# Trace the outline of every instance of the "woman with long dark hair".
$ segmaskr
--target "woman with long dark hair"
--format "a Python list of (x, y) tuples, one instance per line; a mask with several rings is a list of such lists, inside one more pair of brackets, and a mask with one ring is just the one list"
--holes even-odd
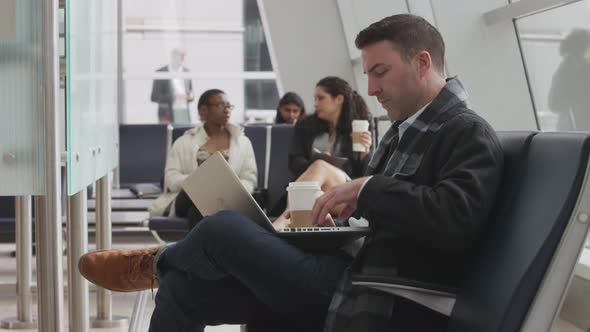
[[(332, 187), (363, 175), (370, 159), (372, 141), (370, 130), (361, 134), (361, 142), (365, 148), (365, 152), (354, 152), (352, 148), (352, 120), (367, 120), (371, 124), (371, 115), (364, 100), (345, 80), (332, 76), (321, 79), (316, 85), (314, 95), (314, 106), (315, 112), (296, 123), (294, 136), (289, 155), (289, 167), (294, 176), (295, 181), (317, 181), (324, 192)], [(286, 217), (287, 199), (287, 193), (270, 210), (269, 215)], [(280, 218), (282, 223), (286, 218)]]
[[(365, 152), (352, 152), (352, 120), (367, 120), (371, 124), (371, 115), (363, 98), (343, 79), (333, 76), (322, 78), (316, 85), (314, 95), (314, 105), (315, 113), (297, 122), (295, 129), (295, 134), (289, 156), (289, 168), (297, 178), (317, 159), (324, 159), (345, 172), (349, 177), (354, 178), (362, 175), (368, 163), (370, 155), (372, 141), (370, 131), (365, 133), (361, 136), (362, 142), (365, 147)], [(323, 154), (335, 158), (322, 158)]]

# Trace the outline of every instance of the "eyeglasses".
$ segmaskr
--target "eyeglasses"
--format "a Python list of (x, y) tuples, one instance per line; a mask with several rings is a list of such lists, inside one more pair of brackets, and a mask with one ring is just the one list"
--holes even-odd
[(229, 103), (218, 103), (214, 104), (208, 104), (209, 106), (217, 108), (223, 110), (227, 109), (232, 110), (233, 110), (235, 106)]

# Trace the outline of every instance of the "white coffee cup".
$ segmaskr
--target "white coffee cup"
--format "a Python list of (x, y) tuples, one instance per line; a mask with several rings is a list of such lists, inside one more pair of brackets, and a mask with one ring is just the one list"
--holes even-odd
[(303, 181), (301, 182), (291, 182), (287, 188), (288, 194), (288, 202), (290, 214), (290, 227), (313, 227), (311, 217), (311, 213), (316, 199), (321, 193), (321, 189), (319, 183), (316, 181)]
[(365, 147), (361, 142), (361, 134), (369, 130), (369, 120), (352, 120), (352, 141), (353, 145), (352, 150), (356, 152), (368, 152)]

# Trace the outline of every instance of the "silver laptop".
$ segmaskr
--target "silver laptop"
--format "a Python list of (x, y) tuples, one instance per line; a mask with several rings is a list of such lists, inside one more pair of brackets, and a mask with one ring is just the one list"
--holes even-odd
[(335, 248), (357, 239), (369, 233), (369, 227), (320, 227), (298, 228), (287, 228), (277, 231), (273, 226), (271, 221), (248, 191), (247, 191), (222, 155), (217, 151), (186, 178), (182, 185), (184, 190), (203, 216), (211, 215), (223, 210), (231, 210), (239, 213), (247, 217), (269, 231), (286, 239), (299, 247), (313, 249), (324, 247)]

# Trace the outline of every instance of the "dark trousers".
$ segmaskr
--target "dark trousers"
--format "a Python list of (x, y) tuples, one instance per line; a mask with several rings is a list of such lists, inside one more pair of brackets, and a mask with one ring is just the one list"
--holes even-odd
[(149, 331), (203, 331), (205, 325), (234, 324), (248, 324), (253, 330), (300, 331), (321, 331), (330, 301), (342, 273), (352, 260), (341, 251), (319, 255), (306, 253), (289, 244), (242, 215), (233, 212), (223, 211), (204, 219), (182, 240), (168, 247), (157, 262), (160, 275), (160, 285), (156, 297), (156, 306), (152, 315)]

